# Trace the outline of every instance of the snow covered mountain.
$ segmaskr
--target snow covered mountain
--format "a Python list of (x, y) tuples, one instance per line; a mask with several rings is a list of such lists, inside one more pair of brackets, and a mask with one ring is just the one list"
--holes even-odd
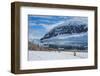
[(78, 49), (82, 48), (80, 49), (87, 49), (88, 43), (87, 44), (88, 40), (88, 35), (87, 30), (88, 32), (87, 22), (83, 20), (82, 22), (82, 20), (72, 19), (74, 20), (70, 20), (63, 23), (57, 26), (52, 29), (41, 38), (41, 43), (44, 44), (48, 44), (49, 46), (50, 47), (51, 46), (52, 47), (56, 46), (55, 47), (65, 48), (69, 48), (70, 47), (74, 49), (80, 48)]

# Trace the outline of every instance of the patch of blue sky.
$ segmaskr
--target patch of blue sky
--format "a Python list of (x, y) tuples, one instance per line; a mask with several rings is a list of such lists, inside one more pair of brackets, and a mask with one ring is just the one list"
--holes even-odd
[(45, 29), (42, 25), (35, 25), (33, 26), (29, 26), (29, 29), (32, 30), (32, 29), (36, 30), (40, 29), (38, 30)]
[(70, 16), (71, 17), (67, 16), (36, 16), (30, 15), (29, 14), (28, 19), (30, 22), (31, 24), (33, 22), (37, 24), (43, 23), (46, 24), (52, 24), (56, 23), (60, 21), (62, 21), (66, 19), (73, 18)]
[(48, 20), (46, 19), (51, 20), (61, 20), (65, 18), (67, 16), (60, 16), (62, 17), (58, 16), (35, 16), (29, 15), (29, 19), (32, 20), (30, 19), (35, 20)]

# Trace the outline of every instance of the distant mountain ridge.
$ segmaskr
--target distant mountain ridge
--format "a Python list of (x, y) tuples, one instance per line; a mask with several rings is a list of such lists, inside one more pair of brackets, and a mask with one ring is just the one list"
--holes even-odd
[(65, 22), (55, 27), (45, 34), (40, 40), (42, 46), (45, 47), (46, 44), (46, 48), (48, 46), (50, 48), (56, 48), (59, 49), (57, 48), (70, 49), (74, 49), (85, 50), (83, 51), (87, 50), (88, 46), (88, 27), (87, 22), (80, 20), (71, 20), (73, 21), (70, 20), (69, 22)]
[(87, 32), (88, 30), (87, 23), (79, 21), (71, 21), (73, 22), (69, 21), (71, 22), (66, 22), (62, 24), (55, 27), (47, 33), (40, 39), (43, 40), (48, 39), (52, 37), (53, 37), (64, 34), (70, 34), (70, 35), (74, 33), (80, 34), (79, 33)]

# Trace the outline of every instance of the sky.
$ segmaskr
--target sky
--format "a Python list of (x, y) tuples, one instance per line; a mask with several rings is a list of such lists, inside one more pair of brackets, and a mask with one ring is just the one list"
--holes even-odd
[(36, 39), (40, 39), (48, 32), (53, 28), (61, 24), (66, 23), (64, 22), (71, 20), (69, 21), (80, 20), (83, 22), (86, 22), (87, 20), (87, 18), (85, 17), (69, 16), (49, 16), (35, 15), (28, 15), (28, 30), (29, 40)]

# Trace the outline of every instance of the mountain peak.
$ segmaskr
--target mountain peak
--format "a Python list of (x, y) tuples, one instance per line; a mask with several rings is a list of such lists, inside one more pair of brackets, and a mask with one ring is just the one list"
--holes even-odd
[(45, 34), (43, 38), (40, 39), (42, 40), (47, 39), (52, 37), (64, 34), (71, 34), (75, 33), (79, 34), (77, 33), (87, 32), (88, 31), (87, 24), (86, 23), (81, 21), (82, 20), (72, 20), (74, 21), (69, 21), (61, 24), (57, 26), (52, 29), (47, 33)]

